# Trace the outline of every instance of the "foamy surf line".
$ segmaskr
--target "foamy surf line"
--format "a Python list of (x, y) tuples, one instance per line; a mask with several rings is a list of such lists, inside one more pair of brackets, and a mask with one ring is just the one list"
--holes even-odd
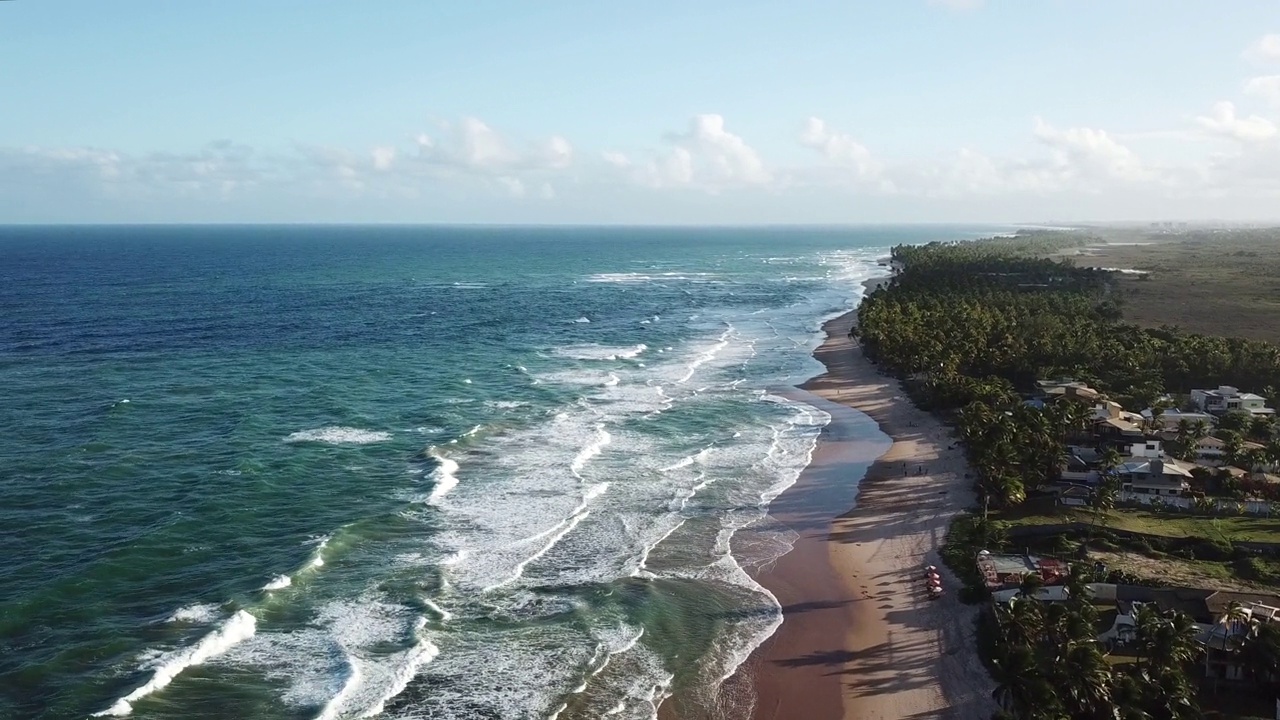
[(253, 636), (256, 630), (256, 617), (241, 609), (215, 631), (204, 636), (194, 646), (168, 654), (156, 669), (148, 682), (118, 700), (110, 708), (93, 714), (93, 716), (127, 716), (133, 711), (133, 703), (166, 687), (185, 669), (202, 663), (225, 652), (233, 646)]
[(339, 426), (325, 427), (295, 432), (285, 438), (286, 443), (299, 443), (314, 442), (335, 445), (359, 445), (383, 442), (391, 439), (391, 433)]
[(436, 484), (426, 500), (427, 505), (438, 505), (453, 488), (457, 486), (458, 480), (456, 474), (459, 469), (458, 463), (442, 455), (433, 446), (428, 454), (439, 464), (432, 474)]

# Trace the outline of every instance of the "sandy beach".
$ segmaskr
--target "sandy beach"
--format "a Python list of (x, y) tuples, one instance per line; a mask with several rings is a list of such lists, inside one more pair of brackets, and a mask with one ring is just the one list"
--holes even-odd
[(744, 666), (757, 693), (754, 717), (760, 720), (844, 718), (848, 720), (888, 720), (942, 718), (985, 720), (997, 709), (990, 696), (993, 684), (978, 659), (973, 631), (977, 608), (958, 602), (959, 583), (942, 567), (945, 595), (937, 601), (924, 597), (923, 566), (942, 564), (937, 554), (951, 518), (972, 502), (963, 455), (944, 426), (903, 397), (895, 380), (880, 375), (847, 334), (857, 315), (851, 312), (824, 325), (828, 338), (815, 353), (827, 370), (795, 391), (794, 398), (813, 403), (833, 415), (803, 476), (770, 507), (776, 521), (800, 535), (792, 551), (756, 576), (783, 604), (784, 623)]

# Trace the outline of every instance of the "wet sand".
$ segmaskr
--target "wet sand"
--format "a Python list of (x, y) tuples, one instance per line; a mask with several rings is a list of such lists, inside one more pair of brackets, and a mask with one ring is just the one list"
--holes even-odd
[[(823, 719), (884, 720), (943, 718), (987, 720), (997, 708), (989, 695), (994, 686), (978, 658), (973, 634), (977, 608), (961, 604), (956, 595), (959, 585), (937, 557), (950, 519), (972, 502), (964, 456), (945, 427), (910, 403), (893, 379), (880, 375), (847, 335), (857, 313), (849, 313), (824, 325), (828, 338), (814, 354), (828, 369), (790, 395), (826, 410), (833, 418), (821, 435), (809, 468), (771, 505), (772, 518), (800, 535), (792, 551), (755, 575), (783, 604), (784, 623), (739, 670), (756, 690), (756, 720)], [(931, 563), (939, 566), (946, 592), (940, 600), (926, 598), (922, 568)]]

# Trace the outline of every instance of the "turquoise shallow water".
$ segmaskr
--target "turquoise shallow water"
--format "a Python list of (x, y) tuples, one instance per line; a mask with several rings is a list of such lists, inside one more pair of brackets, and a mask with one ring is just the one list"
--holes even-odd
[(734, 717), (743, 707), (719, 683), (778, 623), (778, 605), (743, 570), (784, 553), (792, 539), (762, 523), (769, 503), (802, 469), (826, 415), (769, 392), (812, 375), (820, 319), (851, 307), (889, 245), (977, 235), (973, 228), (751, 229), (145, 228), (0, 228), (0, 376), (5, 396), (0, 412), (0, 717), (74, 718), (102, 712), (148, 718), (599, 718), (649, 718), (669, 695), (690, 715)]

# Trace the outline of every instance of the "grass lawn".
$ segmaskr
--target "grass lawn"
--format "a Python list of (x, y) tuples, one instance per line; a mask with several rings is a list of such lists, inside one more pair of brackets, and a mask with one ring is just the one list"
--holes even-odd
[[(1184, 515), (1132, 509), (1115, 509), (1105, 513), (1100, 527), (1174, 538), (1198, 537), (1227, 542), (1235, 541), (1280, 542), (1280, 518), (1267, 518), (1248, 516), (1227, 516), (1219, 517)], [(1094, 511), (1085, 509), (1057, 507), (1050, 501), (1029, 501), (1020, 507), (992, 514), (994, 518), (1015, 525), (1047, 525), (1077, 522), (1089, 524), (1095, 521)]]

